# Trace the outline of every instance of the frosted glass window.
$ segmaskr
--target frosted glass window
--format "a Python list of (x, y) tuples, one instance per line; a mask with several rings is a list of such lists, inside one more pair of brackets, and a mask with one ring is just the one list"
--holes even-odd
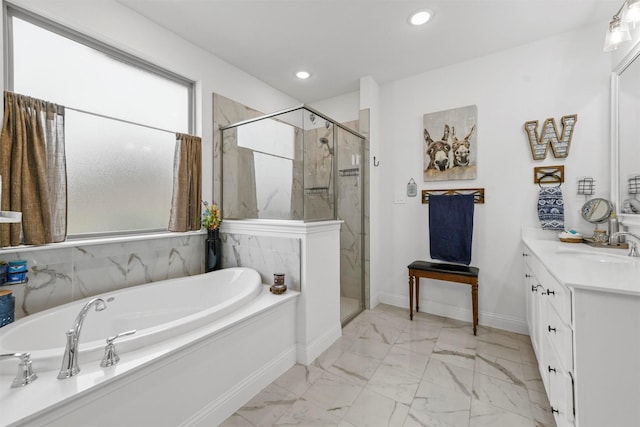
[(189, 106), (190, 87), (126, 63), (99, 51), (15, 17), (12, 21), (13, 25), (13, 91), (73, 108), (183, 133), (189, 133)]
[(9, 90), (66, 106), (65, 130), (68, 182), (68, 235), (122, 234), (154, 230), (167, 230), (173, 186), (173, 164), (176, 132), (190, 133), (193, 82), (149, 64), (39, 18), (16, 11), (9, 6), (11, 37), (9, 69)]
[(175, 136), (168, 133), (68, 110), (66, 117), (66, 142), (68, 185), (68, 231), (70, 235), (77, 234), (130, 231), (167, 228), (172, 195)]

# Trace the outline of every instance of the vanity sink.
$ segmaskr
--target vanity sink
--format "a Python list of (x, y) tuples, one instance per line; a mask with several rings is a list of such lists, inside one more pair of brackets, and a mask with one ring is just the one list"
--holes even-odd
[(582, 250), (578, 249), (558, 248), (555, 253), (566, 255), (591, 262), (618, 264), (632, 264), (635, 262), (640, 262), (640, 259), (627, 256), (621, 253), (608, 253), (596, 251)]

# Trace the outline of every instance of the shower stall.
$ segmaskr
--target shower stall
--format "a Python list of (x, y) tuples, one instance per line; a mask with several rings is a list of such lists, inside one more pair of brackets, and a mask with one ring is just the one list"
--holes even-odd
[(225, 219), (293, 220), (306, 222), (338, 219), (342, 221), (340, 236), (340, 258), (341, 320), (344, 325), (364, 309), (364, 193), (363, 188), (364, 166), (364, 137), (347, 125), (339, 123), (306, 105), (222, 127), (222, 191), (221, 200), (222, 214)]

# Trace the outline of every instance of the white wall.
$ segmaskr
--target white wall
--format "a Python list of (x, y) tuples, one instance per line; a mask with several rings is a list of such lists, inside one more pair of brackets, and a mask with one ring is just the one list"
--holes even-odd
[(344, 123), (358, 120), (360, 108), (360, 95), (358, 90), (354, 92), (351, 92), (335, 97), (313, 102), (308, 104), (311, 107), (335, 120), (339, 123)]
[[(480, 267), (479, 303), (480, 307), (480, 323), (525, 332), (525, 304), (520, 243), (521, 227), (538, 225), (536, 203), (538, 188), (533, 182), (533, 167), (544, 165), (565, 165), (566, 181), (563, 187), (566, 206), (565, 225), (589, 233), (593, 227), (582, 220), (577, 211), (585, 199), (576, 195), (576, 179), (582, 176), (591, 176), (597, 181), (598, 195), (609, 196), (609, 129), (608, 122), (610, 57), (602, 52), (602, 25), (594, 25), (583, 29), (380, 86), (380, 150), (371, 152), (381, 161), (379, 193), (375, 193), (372, 184), (372, 209), (378, 202), (385, 213), (383, 229), (372, 228), (372, 265), (383, 265), (390, 278), (380, 284), (380, 301), (408, 307), (407, 265), (415, 259), (428, 259), (428, 206), (420, 204), (420, 197), (408, 198), (406, 204), (394, 204), (394, 191), (406, 192), (406, 183), (413, 177), (420, 188), (446, 188), (485, 187), (486, 199), (485, 205), (476, 205), (472, 265)], [(478, 106), (478, 176), (476, 180), (423, 183), (422, 175), (422, 122), (424, 114), (472, 104)], [(565, 161), (548, 156), (545, 161), (533, 161), (526, 135), (523, 129), (525, 121), (554, 117), (559, 125), (561, 116), (575, 113), (579, 114), (569, 156)], [(428, 287), (421, 292), (423, 310), (471, 320), (471, 302), (469, 286), (429, 281)], [(375, 232), (385, 233), (388, 243), (374, 251)]]
[(196, 87), (196, 135), (203, 137), (203, 199), (212, 200), (212, 93), (215, 92), (261, 111), (272, 112), (299, 105), (300, 101), (274, 89), (261, 81), (188, 42), (145, 18), (114, 0), (93, 0), (89, 1), (67, 0), (10, 0), (11, 3), (94, 38), (197, 82)]

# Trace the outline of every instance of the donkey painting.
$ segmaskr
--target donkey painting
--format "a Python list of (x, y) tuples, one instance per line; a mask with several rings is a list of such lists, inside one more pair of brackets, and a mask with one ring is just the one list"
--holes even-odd
[[(439, 181), (473, 179), (477, 177), (478, 132), (477, 105), (469, 105), (462, 107), (424, 114), (423, 119), (423, 173), (424, 181)], [(435, 133), (439, 135), (435, 138), (430, 137)], [(443, 129), (443, 133), (439, 134), (439, 129)]]
[(455, 127), (452, 126), (452, 137), (453, 163), (453, 167), (468, 166), (470, 161), (470, 139), (475, 130), (475, 123), (467, 135), (463, 140), (459, 140), (456, 136), (455, 131)]
[(440, 141), (433, 141), (427, 129), (424, 129), (424, 137), (426, 145), (426, 154), (429, 158), (429, 161), (427, 169), (432, 169), (440, 171), (444, 171), (450, 167), (449, 154), (451, 150), (451, 144), (448, 142), (450, 130), (449, 125), (444, 125), (444, 133)]

